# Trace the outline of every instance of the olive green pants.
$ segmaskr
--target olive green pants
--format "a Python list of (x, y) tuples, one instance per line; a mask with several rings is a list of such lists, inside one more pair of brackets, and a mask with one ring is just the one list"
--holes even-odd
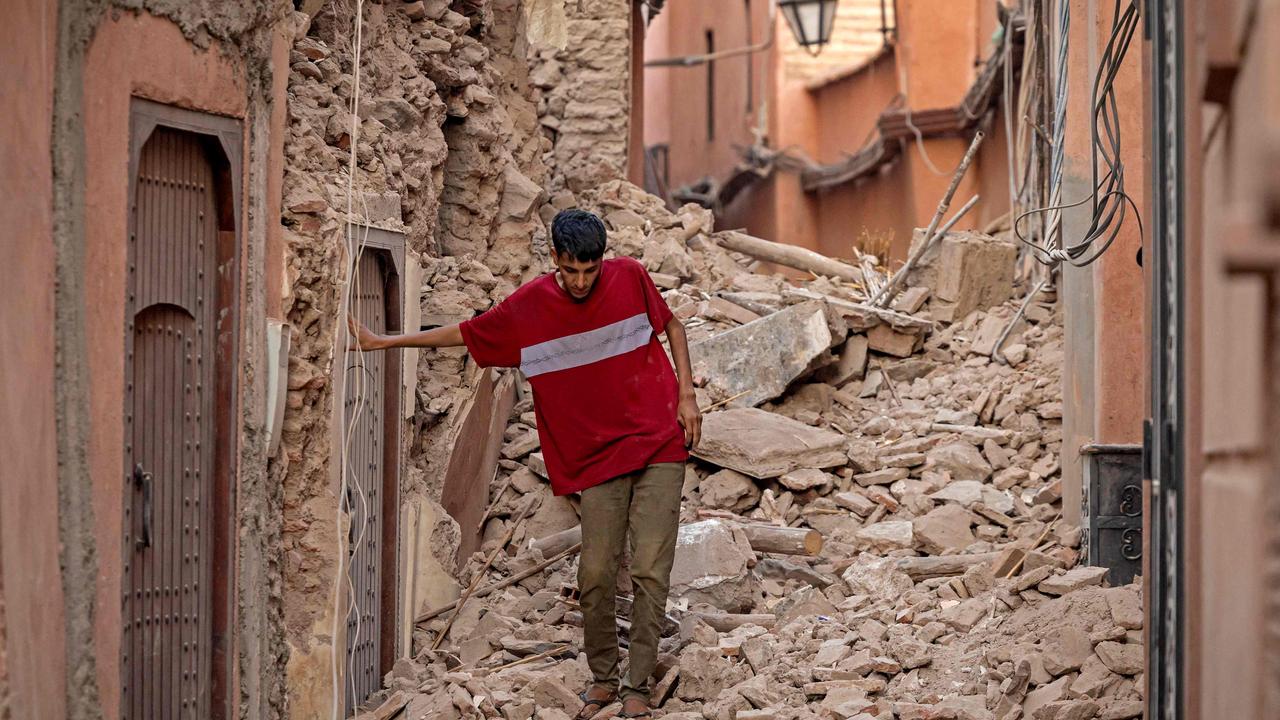
[[(655, 667), (661, 623), (664, 614), (677, 537), (684, 472), (684, 462), (655, 464), (588, 489), (581, 493), (582, 548), (578, 573), (581, 607), (584, 620), (584, 647), (596, 684), (611, 690), (619, 690), (622, 697), (637, 696), (649, 700), (649, 678)], [(615, 600), (617, 575), (630, 529), (631, 575), (634, 591), (631, 621), (628, 671), (625, 678), (620, 678)]]

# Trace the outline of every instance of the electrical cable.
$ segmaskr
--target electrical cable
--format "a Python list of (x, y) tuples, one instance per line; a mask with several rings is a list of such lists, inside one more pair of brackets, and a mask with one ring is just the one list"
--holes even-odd
[[(356, 606), (355, 590), (346, 561), (351, 548), (358, 548), (363, 541), (368, 515), (367, 497), (350, 465), (350, 447), (356, 425), (364, 408), (364, 351), (357, 346), (355, 354), (354, 406), (349, 418), (344, 418), (345, 426), (339, 450), (340, 484), (335, 511), (335, 530), (337, 546), (337, 567), (333, 593), (333, 603), (331, 675), (331, 718), (341, 720), (345, 686), (339, 679), (339, 658), (346, 655), (345, 648), (337, 648), (337, 640), (341, 635), (340, 622), (347, 621), (355, 611), (354, 634), (348, 644), (358, 643), (361, 630), (361, 618)], [(346, 201), (346, 260), (339, 285), (339, 305), (332, 347), (339, 348), (343, 381), (340, 388), (343, 404), (347, 395), (348, 365), (351, 355), (350, 344), (347, 340), (347, 322), (351, 309), (351, 294), (360, 294), (359, 264), (368, 236), (368, 229), (364, 228), (358, 240), (352, 222), (355, 200), (355, 179), (357, 171), (357, 150), (359, 139), (363, 0), (354, 0), (352, 61), (353, 90), (351, 104), (351, 122)], [(353, 514), (354, 508), (346, 499), (353, 480), (361, 502), (361, 527), (349, 547), (345, 546), (344, 535), (341, 531), (344, 507)], [(353, 697), (355, 690), (355, 675), (349, 657), (345, 663)], [(347, 613), (341, 614), (343, 589), (350, 601)]]
[[(1027, 211), (1019, 215), (1012, 226), (1018, 239), (1035, 250), (1037, 259), (1044, 264), (1068, 263), (1081, 268), (1097, 260), (1116, 239), (1131, 208), (1138, 224), (1140, 242), (1144, 234), (1141, 216), (1135, 201), (1125, 190), (1125, 170), (1121, 155), (1121, 133), (1114, 83), (1138, 26), (1139, 9), (1137, 0), (1130, 0), (1128, 6), (1121, 12), (1121, 0), (1115, 0), (1111, 31), (1096, 72), (1091, 93), (1090, 161), (1092, 186), (1091, 193), (1078, 201), (1067, 203), (1061, 201), (1064, 153), (1067, 35), (1070, 20), (1068, 2), (1060, 2), (1058, 80), (1055, 97), (1054, 152), (1051, 164), (1051, 196), (1049, 205)], [(1090, 204), (1091, 218), (1080, 242), (1062, 243), (1061, 214), (1063, 210), (1081, 206)], [(1030, 215), (1048, 213), (1050, 217), (1049, 237), (1044, 245), (1026, 239), (1021, 228), (1022, 221)], [(1099, 159), (1105, 166), (1105, 172), (1099, 178)]]

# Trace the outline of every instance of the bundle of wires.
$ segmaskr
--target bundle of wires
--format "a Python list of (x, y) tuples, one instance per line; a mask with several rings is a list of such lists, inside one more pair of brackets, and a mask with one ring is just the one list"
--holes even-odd
[[(1051, 169), (1051, 205), (1023, 212), (1016, 219), (1012, 226), (1019, 240), (1034, 248), (1037, 259), (1052, 266), (1063, 262), (1084, 267), (1098, 259), (1114, 241), (1131, 209), (1138, 223), (1140, 236), (1143, 232), (1140, 214), (1135, 202), (1125, 189), (1125, 168), (1121, 158), (1121, 136), (1114, 82), (1129, 48), (1139, 20), (1138, 0), (1129, 0), (1127, 8), (1121, 9), (1124, 0), (1117, 0), (1113, 14), (1112, 28), (1096, 73), (1091, 94), (1091, 168), (1092, 190), (1089, 196), (1072, 203), (1059, 203), (1062, 174), (1062, 141), (1065, 118), (1065, 53), (1067, 30), (1066, 19), (1060, 19), (1059, 30), (1061, 37), (1057, 94), (1055, 98), (1054, 156)], [(1058, 215), (1064, 210), (1080, 206), (1090, 203), (1091, 219), (1082, 239), (1064, 244)], [(1041, 213), (1052, 213), (1050, 237), (1045, 247), (1028, 240), (1023, 233), (1022, 223), (1027, 217)], [(1067, 0), (1060, 0), (1063, 7)]]

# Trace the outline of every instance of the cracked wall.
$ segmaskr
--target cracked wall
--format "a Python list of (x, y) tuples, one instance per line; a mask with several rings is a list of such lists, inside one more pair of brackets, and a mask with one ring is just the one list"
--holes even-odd
[[(578, 194), (609, 180), (627, 177), (628, 133), (631, 97), (631, 5), (629, 0), (583, 0), (563, 2), (564, 26), (560, 32), (545, 32), (541, 43), (531, 47), (530, 60), (533, 81), (541, 91), (538, 108), (541, 123), (554, 145), (546, 163), (553, 168), (551, 192), (566, 189)], [(546, 0), (535, 4), (544, 15), (555, 16), (562, 11)]]
[[(352, 218), (405, 234), (406, 329), (454, 323), (488, 309), (525, 279), (543, 271), (545, 230), (538, 212), (547, 175), (542, 159), (551, 146), (541, 133), (528, 79), (523, 18), (518, 1), (365, 3)], [(342, 624), (334, 634), (334, 581), (338, 572), (339, 533), (347, 529), (337, 503), (341, 421), (335, 367), (343, 273), (351, 131), (353, 3), (331, 2), (320, 8), (290, 52), (289, 116), (282, 221), (285, 231), (285, 314), (293, 329), (287, 399), (278, 464), (284, 489), (285, 555), (284, 610), (289, 648), (290, 716), (302, 718), (327, 714), (333, 695), (330, 676), (334, 647), (342, 647)], [(459, 530), (438, 505), (460, 408), (474, 391), (477, 375), (461, 349), (406, 351), (405, 405), (401, 426), (401, 592), (411, 593), (423, 573), (436, 573), (437, 588), (451, 585)], [(432, 605), (442, 598), (420, 592), (412, 597)], [(402, 615), (423, 610), (407, 606)]]

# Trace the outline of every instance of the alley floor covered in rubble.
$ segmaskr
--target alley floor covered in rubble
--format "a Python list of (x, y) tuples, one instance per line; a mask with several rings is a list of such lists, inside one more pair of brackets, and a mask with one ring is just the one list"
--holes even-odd
[[(1142, 715), (1142, 604), (1138, 586), (1106, 587), (1107, 568), (1080, 566), (1082, 529), (1063, 520), (1060, 482), (1062, 327), (1052, 294), (1021, 304), (1012, 243), (973, 233), (953, 233), (924, 257), (891, 310), (866, 303), (887, 278), (867, 263), (862, 284), (815, 276), (801, 281), (752, 271), (753, 258), (723, 249), (706, 211), (689, 205), (674, 214), (635, 187), (617, 181), (592, 194), (592, 205), (608, 221), (613, 251), (641, 258), (689, 331), (705, 416), (703, 437), (687, 470), (677, 555), (653, 701), (657, 715), (675, 720), (798, 720), (802, 718), (932, 720), (1134, 718)], [(581, 541), (575, 500), (551, 495), (528, 399), (512, 412), (485, 516), (483, 546), (461, 570), (462, 600), (418, 615), (412, 657), (398, 661), (361, 720), (467, 718), (566, 720), (582, 705), (577, 695), (592, 679), (579, 648), (582, 618), (576, 606), (575, 559)], [(631, 585), (619, 581), (620, 635), (625, 646)], [(945, 313), (955, 322), (926, 322)]]

